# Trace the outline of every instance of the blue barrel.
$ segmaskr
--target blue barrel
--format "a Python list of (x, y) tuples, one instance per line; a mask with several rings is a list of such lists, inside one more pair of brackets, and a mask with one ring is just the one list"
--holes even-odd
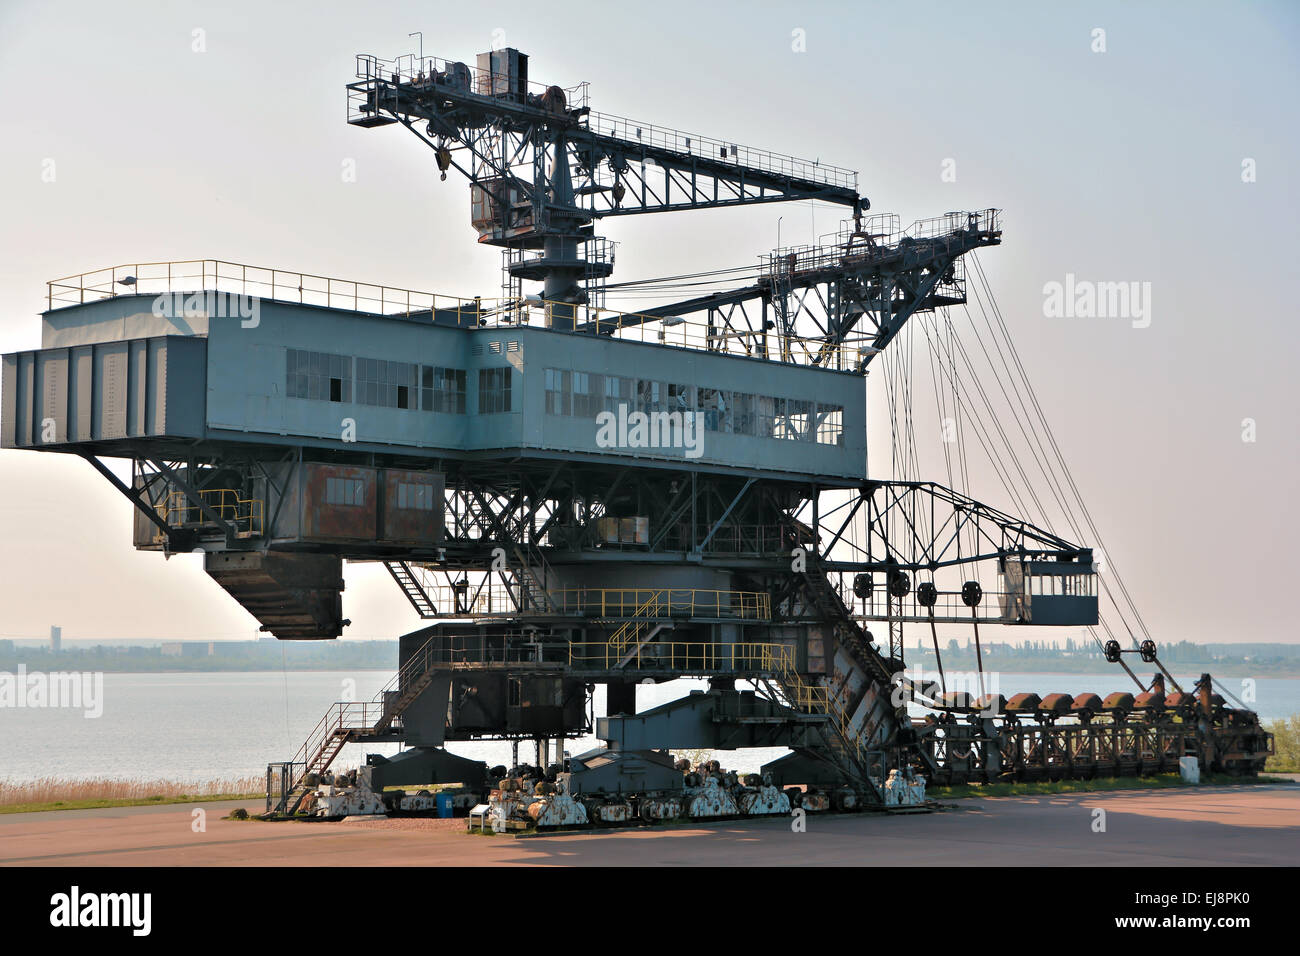
[(452, 795), (448, 793), (438, 793), (436, 796), (436, 805), (439, 817), (445, 818), (449, 818), (453, 816), (453, 802)]

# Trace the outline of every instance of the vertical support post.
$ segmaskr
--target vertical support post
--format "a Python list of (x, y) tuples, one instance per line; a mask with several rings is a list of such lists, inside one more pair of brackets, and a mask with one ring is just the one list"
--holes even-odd
[(979, 677), (980, 689), (981, 697), (985, 696), (985, 691), (983, 670), (982, 663), (982, 653), (979, 635), (978, 624), (978, 619), (976, 606), (972, 605), (972, 616), (977, 656), (977, 669)]
[(933, 645), (935, 650), (936, 660), (941, 680), (941, 689), (946, 695), (946, 680), (943, 668), (940, 649), (937, 636), (937, 629), (935, 623), (933, 605), (928, 610), (929, 614)]

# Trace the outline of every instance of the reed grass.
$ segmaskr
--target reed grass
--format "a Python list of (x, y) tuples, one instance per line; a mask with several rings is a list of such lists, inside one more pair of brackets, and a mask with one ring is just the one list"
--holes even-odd
[(107, 806), (186, 802), (217, 797), (248, 798), (263, 795), (266, 782), (261, 775), (251, 776), (233, 776), (200, 782), (163, 779), (124, 779), (105, 777), (76, 778), (51, 776), (21, 781), (0, 780), (0, 813), (28, 810), (90, 808)]

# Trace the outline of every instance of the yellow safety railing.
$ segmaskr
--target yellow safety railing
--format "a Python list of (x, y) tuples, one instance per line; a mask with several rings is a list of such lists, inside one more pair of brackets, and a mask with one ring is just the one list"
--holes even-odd
[(574, 642), (569, 645), (569, 666), (630, 670), (653, 668), (662, 670), (711, 672), (732, 670), (746, 672), (776, 674), (794, 670), (794, 652), (791, 646), (783, 644), (745, 642), (732, 644), (709, 642), (657, 642), (641, 647), (617, 649), (611, 640), (594, 642)]
[(652, 594), (636, 610), (637, 620), (627, 621), (611, 635), (608, 642), (616, 653), (621, 654), (629, 643), (639, 642), (641, 635), (649, 629), (650, 622), (644, 618), (663, 616), (664, 591), (657, 591)]
[[(256, 498), (243, 498), (235, 488), (203, 489), (198, 492), (201, 499), (224, 521), (233, 527), (238, 535), (259, 536), (264, 532), (264, 500)], [(184, 491), (171, 491), (156, 506), (156, 510), (161, 518), (170, 525), (175, 516), (177, 524), (191, 523), (195, 515), (198, 523), (207, 522), (207, 516), (189, 498)]]
[[(628, 618), (602, 644), (606, 649), (604, 653), (610, 661), (621, 661), (632, 646), (639, 655), (643, 637), (657, 619), (676, 617), (704, 617), (770, 620), (770, 595), (763, 592), (703, 589), (569, 589), (551, 592), (552, 601), (561, 612), (590, 614), (602, 620)], [(658, 648), (670, 646), (665, 643), (653, 645)]]
[(575, 588), (549, 591), (557, 612), (563, 614), (585, 614), (604, 619), (647, 617), (707, 617), (770, 620), (770, 595), (764, 592), (679, 588)]
[(833, 729), (842, 740), (860, 756), (868, 751), (868, 742), (863, 740), (857, 728), (853, 726), (850, 714), (841, 706), (838, 696), (826, 685), (807, 682), (795, 669), (793, 655), (789, 654), (779, 659), (780, 668), (775, 668), (774, 672), (792, 707), (803, 712), (824, 714), (829, 718)]

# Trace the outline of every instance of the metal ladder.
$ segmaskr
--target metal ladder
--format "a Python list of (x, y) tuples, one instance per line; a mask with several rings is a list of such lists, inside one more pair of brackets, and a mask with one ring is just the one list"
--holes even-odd
[(431, 619), (437, 617), (437, 609), (429, 595), (420, 582), (409, 564), (402, 560), (384, 561), (385, 566), (409, 600), (421, 619)]
[[(387, 733), (395, 721), (432, 681), (436, 675), (433, 645), (436, 638), (431, 638), (412, 655), (389, 683), (368, 702), (337, 702), (332, 704), (291, 760), (281, 765), (291, 774), (286, 797), (269, 810), (289, 814), (295, 812), (310, 788), (305, 785), (308, 774), (326, 771), (346, 744), (363, 738)], [(388, 704), (389, 696), (397, 690), (399, 695)]]

